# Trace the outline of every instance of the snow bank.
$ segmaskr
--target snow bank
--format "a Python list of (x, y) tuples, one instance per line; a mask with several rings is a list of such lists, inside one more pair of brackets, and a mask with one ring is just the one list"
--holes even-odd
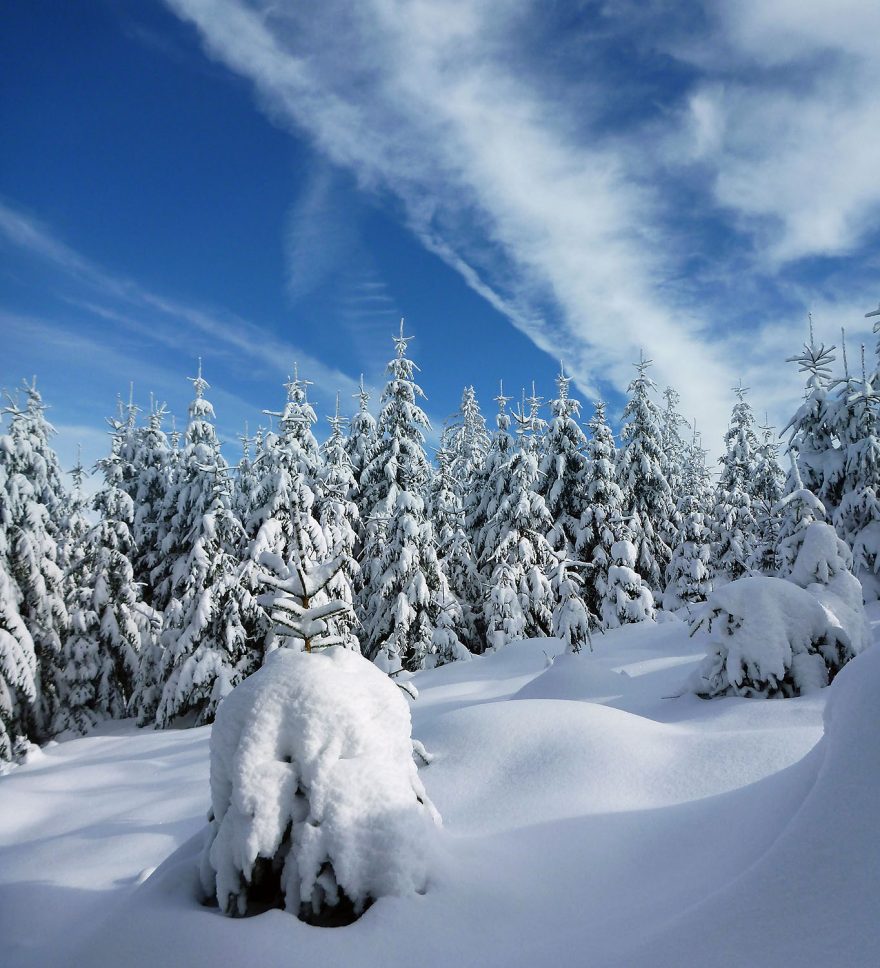
[(425, 891), (428, 874), (428, 857), (438, 816), (426, 795), (412, 758), (410, 710), (394, 682), (361, 656), (338, 646), (316, 654), (277, 650), (262, 669), (234, 689), (219, 707), (211, 742), (212, 815), (201, 863), (201, 882), (207, 897), (216, 899), (225, 914), (240, 916), (263, 907), (281, 906), (313, 923), (349, 923), (379, 897)]

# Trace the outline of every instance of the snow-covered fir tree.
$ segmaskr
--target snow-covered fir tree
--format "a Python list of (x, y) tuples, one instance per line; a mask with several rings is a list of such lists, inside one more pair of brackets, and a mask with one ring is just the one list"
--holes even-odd
[(469, 492), (475, 481), (484, 461), (490, 445), (490, 437), (472, 385), (464, 389), (459, 410), (450, 423), (446, 444), (449, 454), (450, 472), (460, 498), (464, 498)]
[(331, 556), (341, 558), (342, 566), (329, 583), (327, 591), (330, 596), (347, 604), (347, 610), (329, 620), (333, 632), (347, 648), (361, 650), (356, 628), (357, 621), (354, 609), (354, 592), (360, 582), (360, 568), (355, 558), (359, 523), (358, 509), (351, 496), (355, 489), (354, 474), (346, 448), (346, 437), (343, 429), (346, 422), (340, 415), (339, 398), (337, 393), (335, 415), (327, 418), (332, 431), (322, 447), (321, 488), (318, 517)]
[[(833, 354), (836, 346), (815, 345), (812, 318), (810, 318), (810, 342), (804, 345), (801, 353), (786, 359), (798, 365), (799, 371), (806, 374), (804, 401), (783, 430), (783, 435), (789, 433), (789, 450), (797, 454), (797, 468), (801, 486), (822, 500), (835, 495), (829, 495), (829, 482), (839, 480), (839, 466), (843, 460), (843, 455), (835, 445), (832, 429), (829, 424), (829, 386), (832, 380), (831, 366), (836, 358)], [(793, 484), (789, 480), (788, 489), (793, 490)]]
[(704, 601), (712, 587), (710, 566), (711, 556), (711, 528), (705, 512), (705, 501), (709, 483), (709, 476), (705, 461), (705, 454), (695, 433), (691, 443), (685, 447), (678, 486), (680, 494), (677, 504), (679, 526), (677, 539), (666, 574), (667, 584), (663, 602), (665, 608), (674, 609)]
[[(4, 410), (9, 422), (8, 433), (0, 437), (0, 459), (6, 478), (4, 517), (6, 573), (13, 587), (10, 598), (17, 603), (17, 610), (33, 644), (36, 660), (35, 697), (27, 734), (31, 740), (42, 741), (49, 737), (58, 704), (56, 679), (62, 643), (69, 622), (64, 600), (63, 573), (58, 561), (58, 532), (64, 504), (61, 470), (50, 440), (55, 431), (45, 417), (45, 406), (34, 381), (23, 386), (27, 404), (23, 407), (11, 396)], [(15, 633), (18, 643), (24, 641)]]
[[(247, 521), (255, 502), (255, 498), (259, 485), (262, 463), (256, 463), (251, 449), (257, 438), (249, 436), (247, 422), (244, 432), (239, 438), (241, 445), (241, 456), (237, 465), (233, 486), (233, 509), (241, 522)], [(262, 434), (259, 430), (260, 438), (262, 444)]]
[(608, 569), (608, 577), (601, 610), (602, 627), (606, 629), (612, 629), (628, 624), (655, 619), (655, 602), (650, 589), (636, 569), (636, 547), (629, 537), (629, 531), (625, 524), (618, 524), (619, 539), (614, 542), (611, 549), (611, 563)]
[(588, 610), (582, 595), (584, 580), (575, 563), (567, 559), (563, 554), (559, 554), (551, 576), (551, 586), (555, 603), (552, 616), (552, 634), (565, 644), (567, 652), (577, 654), (586, 646), (592, 649), (591, 636), (591, 629), (600, 625), (600, 620)]
[(811, 491), (804, 487), (800, 477), (797, 453), (790, 449), (791, 470), (787, 485), (787, 493), (780, 501), (778, 507), (781, 516), (774, 554), (776, 573), (779, 578), (790, 578), (807, 530), (814, 523), (825, 523), (827, 515), (823, 502)]
[(733, 391), (737, 398), (725, 438), (725, 452), (720, 459), (722, 469), (716, 492), (716, 502), (713, 514), (713, 560), (717, 578), (720, 582), (734, 580), (748, 573), (755, 549), (757, 537), (757, 528), (753, 506), (753, 496), (757, 471), (758, 445), (751, 408), (746, 398), (748, 389), (739, 384)]
[(448, 444), (452, 434), (444, 433), (437, 455), (437, 470), (431, 485), (430, 515), (435, 529), (438, 558), (452, 595), (443, 613), (455, 614), (456, 602), (462, 616), (457, 624), (470, 651), (481, 651), (478, 632), (478, 616), (482, 606), (482, 585), (471, 545), (464, 528), (464, 513), (458, 487), (452, 473), (455, 457)]
[(424, 447), (424, 431), (429, 428), (428, 418), (416, 401), (425, 395), (414, 379), (415, 364), (407, 356), (407, 346), (413, 337), (405, 337), (401, 319), (400, 335), (394, 338), (396, 353), (387, 368), (389, 379), (382, 394), (377, 443), (361, 476), (361, 485), (370, 508), (366, 524), (364, 558), (373, 561), (373, 569), (366, 575), (359, 602), (366, 633), (365, 654), (392, 674), (402, 667), (413, 672), (432, 663), (441, 602), (448, 588), (438, 563), (434, 528), (426, 513), (425, 500), (431, 471)]
[(779, 444), (775, 429), (766, 422), (762, 429), (762, 438), (758, 449), (752, 494), (753, 510), (756, 523), (756, 538), (749, 566), (750, 572), (757, 574), (776, 574), (775, 552), (780, 524), (779, 502), (783, 496), (784, 478), (778, 459)]
[(657, 596), (662, 592), (664, 571), (672, 554), (665, 537), (675, 531), (675, 510), (669, 485), (665, 477), (662, 432), (662, 417), (651, 395), (657, 387), (646, 373), (653, 361), (642, 358), (635, 366), (638, 374), (628, 387), (629, 398), (624, 410), (617, 467), (617, 478), (624, 495), (625, 506), (630, 517), (630, 539), (636, 548), (636, 568)]
[(515, 443), (510, 431), (511, 418), (506, 408), (511, 398), (505, 395), (501, 382), (498, 396), (494, 398), (498, 406), (495, 432), (492, 436), (487, 453), (482, 465), (475, 473), (472, 487), (464, 499), (465, 523), (466, 529), (484, 585), (488, 586), (495, 564), (492, 558), (494, 547), (491, 543), (491, 523), (496, 515), (503, 496), (503, 470), (513, 453)]
[(547, 536), (552, 547), (570, 558), (576, 547), (584, 505), (585, 480), (587, 475), (586, 438), (578, 422), (580, 415), (580, 403), (569, 395), (571, 378), (566, 376), (562, 364), (557, 379), (558, 396), (551, 403), (552, 418), (546, 431), (540, 468), (541, 488), (553, 524)]
[(125, 423), (111, 421), (113, 432), (111, 454), (97, 463), (104, 480), (92, 503), (99, 520), (89, 532), (73, 598), (74, 610), (71, 615), (71, 632), (64, 645), (58, 679), (60, 704), (55, 720), (55, 733), (67, 729), (83, 732), (100, 720), (124, 717), (128, 711), (138, 671), (144, 616), (138, 609), (139, 596), (130, 559), (134, 545), (133, 539), (134, 503), (123, 487), (128, 466), (121, 456), (124, 446), (130, 445), (130, 431)]
[(156, 715), (156, 726), (167, 727), (181, 717), (191, 717), (196, 725), (211, 722), (219, 702), (237, 683), (259, 665), (257, 641), (265, 616), (241, 578), (237, 552), (244, 532), (232, 509), (232, 490), (228, 466), (222, 456), (213, 423), (214, 409), (203, 393), (210, 387), (202, 375), (200, 362), (198, 376), (193, 380), (195, 396), (189, 408), (189, 419), (178, 474), (170, 495), (177, 510), (162, 549), (172, 561), (170, 573), (170, 600), (163, 627), (161, 677), (163, 688)]
[[(20, 614), (21, 592), (8, 571), (8, 552), (12, 529), (11, 502), (7, 461), (0, 459), (0, 764), (20, 755), (27, 742), (28, 735), (34, 733), (35, 708), (37, 684), (37, 662), (34, 644)], [(5, 457), (5, 438), (0, 438), (0, 458)]]
[(144, 601), (153, 602), (152, 577), (162, 558), (161, 546), (170, 526), (170, 515), (174, 513), (168, 502), (168, 494), (171, 483), (171, 451), (167, 437), (162, 428), (166, 412), (164, 406), (152, 402), (147, 424), (138, 431), (133, 460), (137, 484), (134, 496), (133, 548), (131, 558), (135, 579), (141, 586)]
[(596, 401), (593, 415), (588, 424), (590, 436), (587, 446), (587, 473), (585, 485), (585, 506), (580, 519), (575, 551), (580, 559), (593, 566), (584, 588), (585, 601), (590, 611), (599, 615), (608, 589), (608, 570), (612, 563), (612, 547), (617, 539), (615, 524), (623, 518), (623, 494), (616, 480), (616, 450), (612, 431), (606, 420), (604, 402)]
[(354, 479), (359, 487), (362, 471), (368, 462), (376, 444), (377, 434), (376, 420), (369, 409), (370, 396), (365, 387), (363, 375), (361, 373), (359, 388), (354, 396), (358, 401), (358, 410), (350, 420), (346, 448)]
[[(486, 527), (485, 554), (494, 564), (489, 587), (512, 580), (516, 586), (526, 637), (538, 637), (551, 635), (553, 600), (548, 571), (556, 560), (546, 537), (552, 522), (544, 499), (536, 488), (539, 471), (535, 444), (531, 432), (531, 416), (522, 407), (517, 415), (518, 444), (498, 475), (499, 505)], [(500, 598), (491, 593), (484, 609), (484, 618), (492, 640), (498, 646), (497, 631), (508, 622), (509, 605), (504, 594)]]
[(845, 438), (845, 486), (839, 505), (834, 514), (834, 524), (841, 536), (853, 550), (855, 575), (860, 578), (864, 587), (866, 601), (880, 597), (880, 499), (880, 381), (872, 380), (867, 373), (862, 345), (862, 379), (851, 394), (848, 405), (851, 415), (850, 428)]

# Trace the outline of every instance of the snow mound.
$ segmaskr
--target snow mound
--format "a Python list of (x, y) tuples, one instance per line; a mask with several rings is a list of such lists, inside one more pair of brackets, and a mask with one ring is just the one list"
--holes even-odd
[(379, 897), (425, 891), (430, 851), (439, 817), (427, 797), (412, 758), (410, 707), (395, 684), (358, 653), (335, 646), (317, 654), (278, 649), (260, 670), (235, 688), (220, 705), (211, 740), (211, 781), (212, 811), (201, 863), (202, 890), (228, 915), (239, 916), (278, 905), (315, 924), (350, 923)]
[[(613, 965), (675, 968), (684, 963), (683, 945), (687, 945), (686, 962), (711, 968), (734, 965), (768, 968), (779, 965), (876, 966), (880, 939), (880, 920), (877, 916), (876, 872), (880, 866), (880, 841), (877, 837), (877, 804), (880, 799), (880, 745), (874, 739), (880, 731), (880, 648), (868, 649), (842, 670), (829, 689), (824, 718), (825, 734), (810, 755), (795, 770), (779, 776), (791, 786), (805, 769), (813, 773), (813, 783), (782, 832), (748, 871), (667, 923), (661, 933), (647, 938)], [(748, 924), (748, 931), (732, 930), (730, 926)]]
[(621, 696), (627, 688), (628, 677), (593, 661), (593, 657), (589, 655), (563, 654), (555, 658), (549, 668), (515, 693), (512, 699), (546, 699), (599, 702), (607, 701)]

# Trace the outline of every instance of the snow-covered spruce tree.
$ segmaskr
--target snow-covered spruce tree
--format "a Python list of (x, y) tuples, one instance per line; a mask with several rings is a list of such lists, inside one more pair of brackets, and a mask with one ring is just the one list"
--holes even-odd
[(751, 408), (745, 398), (748, 390), (740, 385), (734, 389), (737, 400), (733, 408), (730, 424), (725, 435), (725, 452), (720, 459), (722, 469), (716, 492), (716, 502), (713, 514), (713, 559), (717, 580), (721, 583), (739, 578), (748, 573), (756, 545), (757, 527), (752, 502), (757, 471), (758, 447)]
[(608, 570), (612, 563), (611, 549), (617, 539), (614, 522), (621, 522), (623, 515), (623, 494), (616, 480), (616, 452), (613, 434), (606, 420), (604, 402), (597, 400), (593, 416), (588, 423), (590, 437), (587, 446), (587, 474), (585, 484), (585, 506), (581, 515), (576, 543), (576, 551), (580, 559), (593, 566), (584, 588), (584, 596), (588, 609), (595, 614), (600, 614), (608, 587)]
[(392, 675), (402, 667), (413, 672), (432, 663), (440, 608), (448, 588), (437, 558), (435, 532), (425, 512), (425, 499), (431, 470), (424, 448), (424, 431), (430, 426), (427, 417), (416, 401), (425, 395), (414, 379), (415, 364), (407, 357), (407, 345), (413, 337), (404, 337), (402, 319), (399, 337), (394, 337), (396, 353), (387, 368), (389, 379), (382, 394), (377, 443), (361, 476), (361, 485), (372, 506), (367, 519), (364, 559), (374, 564), (368, 573), (358, 601), (367, 639), (365, 654)]
[(465, 527), (484, 586), (488, 587), (492, 572), (495, 566), (491, 556), (494, 549), (491, 545), (491, 523), (497, 512), (502, 498), (502, 471), (514, 451), (514, 440), (510, 432), (510, 416), (505, 409), (511, 397), (505, 396), (501, 382), (498, 396), (494, 398), (499, 407), (496, 419), (496, 431), (492, 436), (486, 456), (481, 466), (476, 469), (470, 491), (464, 496)]
[(784, 477), (778, 461), (779, 442), (774, 429), (766, 422), (762, 429), (762, 439), (758, 449), (753, 490), (753, 509), (756, 522), (756, 538), (749, 566), (750, 572), (756, 574), (776, 574), (775, 550), (778, 540), (780, 521), (779, 503), (783, 495)]
[(585, 501), (585, 484), (588, 467), (586, 454), (587, 440), (579, 425), (580, 403), (569, 396), (571, 378), (566, 376), (561, 363), (557, 379), (558, 397), (551, 402), (552, 417), (545, 436), (542, 462), (540, 466), (541, 488), (553, 524), (547, 536), (551, 546), (570, 558), (573, 554), (577, 543)]
[(692, 443), (685, 448), (679, 486), (681, 496), (677, 503), (679, 523), (678, 539), (666, 572), (667, 584), (663, 601), (664, 607), (671, 610), (704, 601), (712, 586), (710, 567), (711, 551), (711, 529), (704, 509), (709, 477), (705, 462), (705, 454), (695, 434)]
[(132, 532), (134, 543), (131, 559), (135, 580), (141, 586), (143, 599), (149, 603), (153, 602), (152, 574), (162, 561), (161, 546), (170, 525), (170, 517), (173, 511), (168, 504), (168, 492), (171, 485), (171, 451), (167, 437), (161, 426), (166, 413), (164, 406), (152, 402), (147, 424), (137, 432), (134, 463), (137, 484), (134, 496), (134, 519)]
[(450, 472), (458, 494), (462, 500), (470, 492), (484, 461), (490, 445), (490, 437), (476, 397), (474, 387), (470, 386), (464, 389), (459, 410), (450, 423), (447, 444), (449, 454)]
[(864, 349), (862, 345), (862, 380), (851, 396), (852, 429), (848, 435), (845, 457), (846, 485), (840, 503), (834, 514), (834, 525), (853, 550), (855, 575), (862, 581), (866, 600), (880, 599), (880, 381), (870, 379), (866, 373)]
[(328, 418), (332, 431), (322, 447), (321, 488), (318, 515), (320, 525), (324, 533), (329, 551), (335, 557), (342, 557), (342, 566), (328, 586), (328, 595), (345, 602), (349, 609), (332, 620), (335, 632), (346, 647), (361, 651), (356, 629), (357, 621), (353, 606), (354, 592), (360, 581), (360, 568), (355, 558), (357, 541), (357, 532), (360, 524), (357, 506), (351, 498), (356, 486), (353, 472), (345, 445), (347, 440), (342, 428), (346, 422), (339, 413), (339, 395), (337, 394), (335, 416)]
[(172, 562), (169, 579), (170, 600), (162, 632), (163, 648), (161, 678), (164, 684), (156, 716), (156, 726), (164, 729), (182, 717), (190, 717), (196, 726), (212, 721), (220, 700), (259, 664), (257, 640), (266, 618), (241, 578), (237, 551), (242, 539), (242, 527), (232, 509), (232, 491), (228, 467), (222, 455), (213, 424), (214, 409), (203, 393), (210, 387), (202, 375), (200, 362), (198, 376), (193, 380), (195, 396), (189, 408), (189, 419), (177, 479), (169, 495), (177, 510), (162, 549)]
[(680, 431), (687, 423), (679, 412), (680, 396), (676, 390), (671, 387), (666, 387), (663, 392), (665, 406), (662, 411), (661, 442), (664, 461), (664, 472), (670, 487), (674, 500), (678, 499), (688, 448)]
[(68, 617), (64, 602), (63, 574), (58, 562), (58, 525), (63, 515), (64, 500), (60, 465), (50, 443), (54, 430), (45, 418), (45, 408), (35, 382), (23, 385), (27, 403), (23, 409), (11, 396), (3, 412), (9, 419), (8, 433), (0, 438), (0, 461), (6, 476), (4, 519), (6, 572), (14, 587), (12, 597), (18, 604), (18, 612), (33, 643), (36, 659), (35, 699), (27, 737), (37, 743), (48, 739), (57, 708), (56, 678), (62, 641), (67, 629)]
[(251, 449), (257, 438), (249, 436), (247, 422), (244, 433), (239, 438), (242, 448), (242, 453), (237, 466), (233, 486), (233, 509), (241, 522), (246, 522), (250, 516), (255, 503), (255, 496), (258, 490), (262, 465), (255, 464)]
[(94, 723), (107, 719), (122, 718), (128, 713), (138, 671), (144, 615), (138, 608), (139, 593), (135, 583), (130, 558), (133, 548), (132, 528), (134, 517), (134, 502), (122, 487), (127, 467), (120, 455), (127, 442), (128, 427), (124, 423), (112, 421), (113, 433), (111, 454), (97, 463), (104, 480), (94, 499), (93, 508), (98, 516), (98, 523), (88, 532), (71, 619), (71, 632), (64, 644), (58, 679), (59, 707), (55, 720), (55, 732), (69, 729), (85, 733)]
[[(551, 521), (544, 499), (535, 488), (539, 473), (535, 442), (531, 434), (531, 417), (522, 408), (517, 416), (519, 444), (500, 472), (498, 486), (500, 501), (498, 508), (487, 526), (486, 550), (494, 566), (489, 587), (513, 580), (517, 591), (526, 637), (550, 636), (552, 627), (553, 595), (548, 574), (555, 560), (552, 549), (545, 536), (550, 529)], [(484, 608), (484, 619), (497, 649), (498, 635), (491, 635), (506, 623), (508, 607), (505, 596), (491, 594)]]
[(591, 630), (600, 626), (600, 619), (588, 610), (581, 593), (584, 579), (578, 572), (578, 565), (559, 554), (551, 578), (551, 586), (555, 603), (552, 616), (552, 634), (566, 645), (566, 652), (578, 654), (586, 644), (592, 649)]
[(263, 554), (268, 552), (281, 561), (289, 561), (294, 545), (305, 561), (315, 563), (328, 558), (327, 539), (318, 520), (318, 491), (320, 467), (320, 453), (316, 457), (308, 441), (303, 444), (303, 423), (308, 424), (308, 437), (314, 439), (310, 429), (311, 413), (303, 414), (298, 398), (302, 389), (298, 380), (288, 380), (286, 385), (288, 400), (279, 420), (279, 434), (267, 433), (259, 462), (262, 468), (247, 527), (250, 538), (249, 557), (252, 562), (259, 562)]
[(826, 510), (823, 503), (808, 489), (804, 487), (800, 478), (796, 452), (790, 451), (791, 471), (787, 486), (789, 490), (777, 505), (780, 521), (774, 552), (777, 576), (781, 578), (789, 578), (793, 570), (807, 530), (815, 522), (825, 523), (826, 517)]
[[(376, 421), (369, 409), (370, 396), (365, 388), (363, 374), (361, 374), (359, 389), (355, 396), (358, 401), (358, 411), (350, 420), (346, 448), (355, 483), (360, 487), (361, 475), (376, 445), (377, 435)], [(358, 492), (352, 495), (357, 501)], [(363, 507), (359, 505), (359, 510), (363, 512)]]
[(625, 524), (618, 524), (617, 529), (620, 536), (613, 544), (611, 550), (611, 562), (608, 568), (607, 585), (601, 607), (602, 625), (604, 629), (611, 629), (647, 620), (653, 620), (655, 616), (655, 603), (651, 590), (636, 569), (636, 547), (628, 537), (629, 531)]
[[(829, 482), (840, 478), (839, 469), (833, 465), (843, 462), (843, 454), (837, 450), (828, 418), (829, 404), (829, 385), (831, 381), (831, 366), (835, 360), (833, 353), (835, 346), (815, 345), (813, 334), (812, 318), (810, 318), (810, 342), (802, 347), (804, 351), (786, 360), (797, 364), (800, 372), (807, 374), (804, 401), (781, 433), (790, 433), (788, 450), (797, 453), (797, 468), (802, 487), (811, 492), (823, 501), (831, 500), (830, 507), (839, 496), (829, 492)], [(793, 490), (793, 483), (789, 481), (786, 489)]]
[(460, 611), (460, 619), (453, 624), (461, 631), (468, 648), (478, 651), (479, 641), (477, 627), (477, 617), (482, 608), (482, 585), (474, 558), (473, 550), (464, 529), (464, 513), (456, 482), (452, 476), (453, 455), (447, 444), (451, 434), (444, 433), (437, 455), (437, 470), (431, 485), (430, 514), (437, 540), (437, 556), (452, 593), (444, 609), (444, 621), (454, 616), (456, 608)]
[[(530, 397), (526, 398), (521, 406), (521, 415), (525, 412), (525, 402), (529, 405), (528, 417), (530, 430), (530, 445), (536, 457), (538, 468), (542, 468), (547, 443), (548, 421), (539, 416), (545, 399), (538, 395), (533, 380)], [(536, 486), (544, 495), (544, 481), (539, 477)]]
[[(0, 458), (0, 770), (3, 763), (18, 757), (26, 745), (28, 735), (34, 732), (37, 673), (37, 660), (33, 641), (19, 613), (20, 591), (8, 572), (8, 544), (11, 525), (11, 502), (6, 462)], [(4, 438), (0, 438), (0, 448), (4, 447)], [(4, 450), (0, 450), (0, 457), (4, 456)]]
[(632, 519), (630, 524), (631, 540), (636, 549), (636, 567), (657, 597), (662, 593), (664, 571), (672, 553), (664, 537), (675, 530), (675, 510), (670, 489), (663, 470), (664, 460), (662, 445), (662, 417), (651, 395), (657, 388), (646, 372), (652, 361), (642, 358), (635, 366), (638, 376), (628, 387), (629, 399), (624, 410), (620, 449), (618, 453), (617, 478), (624, 495), (625, 506)]

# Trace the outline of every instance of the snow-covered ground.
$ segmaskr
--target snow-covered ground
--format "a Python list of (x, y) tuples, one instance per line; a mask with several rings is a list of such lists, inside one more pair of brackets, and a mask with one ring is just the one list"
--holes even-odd
[[(549, 659), (560, 648), (552, 639), (515, 643), (500, 653), (417, 675), (420, 698), (412, 705), (413, 733), (436, 757), (419, 774), (444, 820), (441, 848), (427, 894), (378, 901), (357, 923), (343, 928), (312, 928), (282, 910), (236, 921), (196, 902), (197, 862), (209, 803), (208, 754), (210, 728), (157, 732), (118, 722), (86, 738), (55, 744), (0, 780), (0, 964), (12, 966), (357, 966), (675, 966), (874, 966), (880, 946), (880, 844), (876, 820), (880, 795), (880, 648), (873, 647), (849, 664), (829, 689), (795, 700), (700, 699), (678, 693), (705, 652), (705, 639), (689, 639), (684, 624), (630, 626), (595, 639), (595, 653)], [(877, 638), (880, 611), (872, 613)]]

